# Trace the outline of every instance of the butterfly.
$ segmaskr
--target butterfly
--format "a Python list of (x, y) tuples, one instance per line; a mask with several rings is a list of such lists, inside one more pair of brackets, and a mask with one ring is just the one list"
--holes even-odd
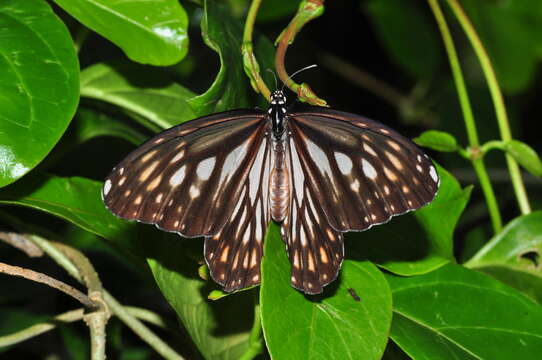
[(175, 232), (184, 237), (204, 237), (204, 257), (213, 279), (228, 292), (259, 284), (261, 279), (260, 267), (266, 230), (271, 220), (279, 223), (291, 266), (291, 286), (307, 294), (321, 294), (324, 286), (336, 279), (344, 258), (343, 232), (362, 231), (386, 222), (394, 216), (417, 209), (432, 201), (439, 187), (439, 177), (431, 160), (412, 142), (385, 125), (357, 115), (322, 107), (308, 106), (301, 111), (289, 110), (282, 89), (272, 92), (269, 110), (235, 110), (202, 117), (171, 128), (153, 137), (131, 153), (114, 168), (103, 184), (102, 197), (107, 208), (120, 218), (153, 224), (164, 231)]

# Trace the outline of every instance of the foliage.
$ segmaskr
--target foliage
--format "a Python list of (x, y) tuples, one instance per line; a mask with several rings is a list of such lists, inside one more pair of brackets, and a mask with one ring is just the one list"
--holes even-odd
[[(0, 295), (0, 353), (11, 358), (58, 356), (82, 357), (91, 345), (96, 359), (102, 350), (111, 358), (140, 359), (159, 354), (165, 358), (212, 359), (425, 359), (429, 358), (490, 359), (537, 359), (542, 351), (542, 211), (532, 211), (542, 205), (540, 139), (532, 130), (538, 116), (536, 72), (542, 53), (542, 6), (535, 0), (488, 2), (472, 0), (409, 2), (378, 0), (340, 4), (313, 0), (297, 2), (265, 1), (257, 14), (246, 16), (251, 1), (103, 0), (4, 0), (0, 6), (0, 102), (3, 111), (0, 122), (0, 269), (6, 263), (34, 269), (81, 289), (95, 305), (73, 312), (74, 304), (51, 289), (3, 275), (0, 287), (13, 289)], [(299, 90), (297, 94), (304, 101), (323, 98), (347, 111), (389, 118), (436, 157), (442, 186), (432, 204), (364, 232), (346, 234), (346, 256), (339, 278), (320, 295), (307, 296), (290, 287), (290, 267), (276, 224), (271, 225), (266, 236), (261, 286), (226, 295), (210, 280), (203, 264), (202, 241), (161, 232), (153, 227), (119, 220), (106, 210), (99, 195), (105, 175), (128, 151), (156, 132), (206, 114), (265, 103), (255, 92), (273, 84), (268, 68), (274, 66), (274, 38), (284, 47), (289, 46), (288, 60), (301, 67), (316, 61), (327, 70), (304, 73), (319, 96)], [(295, 36), (295, 43), (280, 43), (290, 29)], [(397, 111), (394, 116), (380, 99), (394, 105)], [(500, 182), (497, 175), (505, 172), (511, 176)], [(522, 134), (522, 141), (511, 138), (511, 133)], [(34, 251), (42, 256), (38, 259), (26, 257)], [(329, 52), (345, 58), (340, 64)], [(284, 53), (276, 59), (284, 66)], [(311, 90), (304, 83), (298, 89)]]

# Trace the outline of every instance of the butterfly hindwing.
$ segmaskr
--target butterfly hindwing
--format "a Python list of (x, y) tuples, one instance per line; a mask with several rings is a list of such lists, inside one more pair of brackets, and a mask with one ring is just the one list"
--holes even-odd
[(270, 150), (266, 138), (260, 145), (256, 158), (242, 187), (241, 193), (229, 221), (219, 232), (213, 236), (206, 237), (204, 254), (212, 277), (216, 282), (224, 286), (224, 290), (228, 292), (259, 284), (260, 280), (260, 265), (263, 252), (263, 242), (270, 219), (268, 207), (268, 189), (264, 187), (269, 183), (270, 161)]

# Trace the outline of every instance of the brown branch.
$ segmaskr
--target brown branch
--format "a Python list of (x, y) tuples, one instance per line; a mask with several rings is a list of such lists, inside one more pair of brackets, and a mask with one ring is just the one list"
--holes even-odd
[(77, 300), (87, 308), (93, 310), (97, 309), (98, 305), (90, 299), (85, 294), (69, 285), (42, 273), (16, 266), (9, 265), (4, 263), (0, 263), (0, 273), (4, 273), (10, 275), (20, 277), (47, 285), (61, 291)]
[(12, 246), (24, 252), (27, 256), (32, 257), (40, 257), (43, 255), (43, 251), (36, 245), (31, 241), (27, 239), (25, 235), (22, 235), (18, 233), (12, 232), (0, 232), (0, 239)]

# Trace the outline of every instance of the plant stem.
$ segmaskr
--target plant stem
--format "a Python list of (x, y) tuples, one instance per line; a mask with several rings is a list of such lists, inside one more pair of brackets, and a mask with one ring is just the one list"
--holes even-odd
[[(111, 295), (103, 288), (103, 297), (111, 312), (117, 316), (133, 331), (144, 341), (166, 359), (171, 359), (180, 360), (184, 358), (178, 354), (161, 339), (157, 336), (140, 321), (132, 315)], [(58, 248), (53, 245), (47, 240), (35, 235), (30, 238), (47, 254), (68, 272), (72, 276), (82, 283), (83, 279), (77, 268), (67, 256)]]
[(303, 0), (300, 4), (297, 13), (286, 28), (278, 37), (276, 43), (278, 44), (275, 59), (275, 66), (278, 76), (285, 85), (297, 94), (298, 98), (302, 101), (315, 105), (326, 106), (326, 102), (315, 94), (305, 82), (299, 85), (294, 82), (287, 73), (285, 68), (284, 61), (288, 46), (292, 43), (296, 35), (306, 23), (319, 16), (324, 12), (324, 0)]
[[(437, 0), (428, 0), (428, 1), (436, 20), (444, 42), (457, 91), (460, 104), (462, 110), (469, 142), (471, 148), (478, 150), (480, 146), (474, 118), (461, 68), (452, 38), (444, 16)], [(502, 228), (502, 220), (495, 194), (484, 164), (482, 156), (473, 156), (471, 152), (470, 159), (480, 182), (481, 187), (485, 197), (494, 233), (499, 233)]]
[[(493, 68), (487, 52), (471, 22), (461, 6), (457, 0), (446, 0), (458, 20), (469, 40), (477, 56), (486, 79), (488, 86), (491, 95), (502, 140), (506, 142), (512, 139), (508, 118), (502, 94)], [(531, 212), (530, 206), (518, 164), (511, 155), (505, 154), (505, 155), (517, 201), (522, 214), (527, 214)]]
[(270, 91), (261, 77), (259, 65), (253, 51), (253, 46), (252, 37), (254, 25), (260, 5), (262, 0), (253, 0), (248, 12), (245, 24), (243, 36), (242, 53), (245, 72), (249, 78), (252, 86), (256, 92), (260, 92), (267, 100), (270, 100)]

